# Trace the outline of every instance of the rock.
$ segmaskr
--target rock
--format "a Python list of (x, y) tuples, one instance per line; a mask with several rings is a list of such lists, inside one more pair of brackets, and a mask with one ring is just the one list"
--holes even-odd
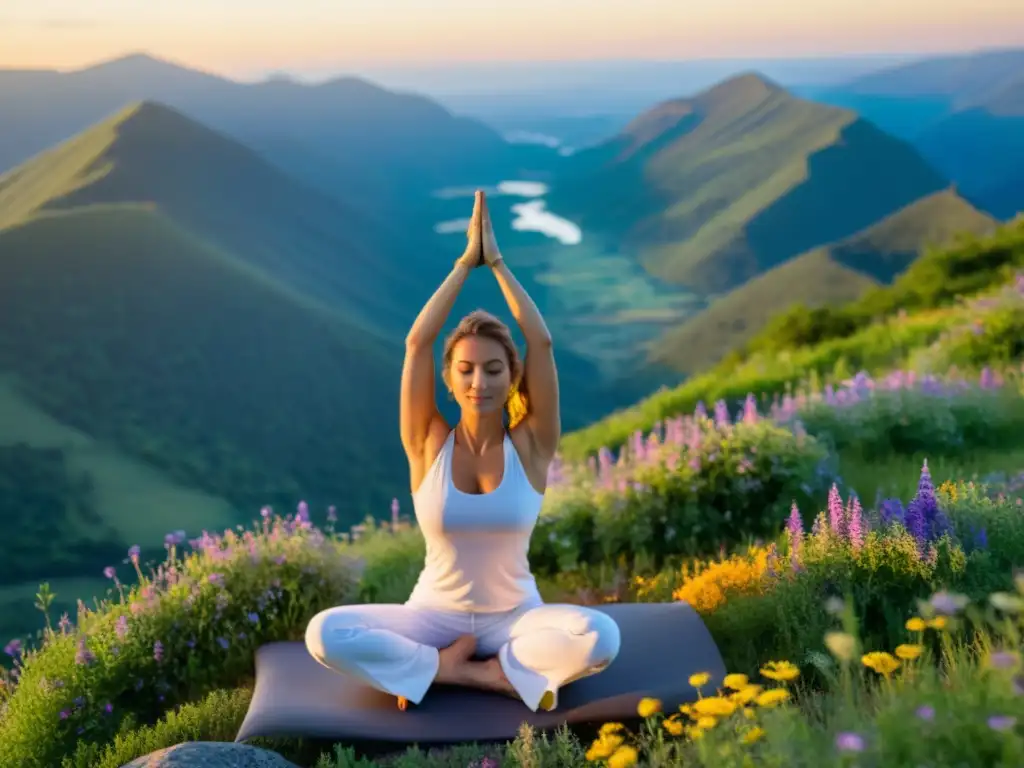
[(138, 757), (121, 768), (300, 768), (276, 753), (244, 744), (225, 742), (188, 742), (159, 750), (144, 756)]

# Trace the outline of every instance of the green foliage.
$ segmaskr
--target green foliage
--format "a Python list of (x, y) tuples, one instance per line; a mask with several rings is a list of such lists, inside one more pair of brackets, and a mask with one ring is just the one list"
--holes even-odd
[(659, 564), (679, 555), (696, 555), (779, 532), (793, 500), (824, 494), (828, 478), (825, 452), (816, 441), (763, 421), (718, 427), (707, 421), (689, 426), (691, 431), (686, 446), (668, 444), (642, 459), (630, 461), (618, 467), (603, 467), (599, 478), (584, 475), (563, 494), (554, 493), (533, 537), (530, 554), (532, 567), (545, 574), (576, 568), (585, 563), (616, 562), (622, 558), (631, 563), (643, 555)]
[(813, 401), (798, 410), (797, 416), (807, 431), (831, 450), (865, 457), (892, 454), (912, 455), (924, 453), (930, 456), (953, 456), (967, 450), (1007, 447), (1019, 443), (1024, 430), (1024, 396), (1011, 388), (994, 390), (972, 387), (960, 391), (956, 384), (943, 384), (875, 391), (869, 397), (853, 392), (854, 401), (838, 405), (819, 400)]
[(0, 764), (29, 768), (53, 766), (76, 749), (87, 750), (90, 744), (101, 746), (121, 732), (123, 718), (130, 714), (138, 726), (154, 724), (166, 710), (226, 686), (236, 686), (250, 675), (253, 651), (267, 642), (298, 639), (315, 612), (355, 599), (357, 587), (355, 563), (338, 543), (300, 522), (275, 519), (252, 531), (204, 538), (195, 551), (182, 558), (171, 548), (168, 561), (147, 577), (139, 570), (140, 585), (93, 611), (81, 611), (75, 628), (63, 621), (45, 636), (45, 645), (22, 656), (17, 686), (7, 694), (0, 726)]

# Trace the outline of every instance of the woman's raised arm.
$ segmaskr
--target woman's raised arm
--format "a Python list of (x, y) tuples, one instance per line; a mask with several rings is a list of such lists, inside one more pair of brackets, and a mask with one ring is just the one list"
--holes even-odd
[(402, 444), (410, 460), (418, 459), (422, 453), (433, 422), (441, 417), (436, 400), (435, 387), (434, 344), (470, 271), (480, 265), (480, 241), (475, 207), (473, 222), (470, 226), (466, 251), (456, 262), (452, 270), (421, 310), (406, 337), (400, 394), (400, 429)]
[(535, 447), (543, 459), (550, 460), (556, 453), (560, 438), (560, 414), (558, 376), (553, 351), (552, 337), (540, 312), (535, 303), (504, 262), (497, 245), (485, 200), (482, 200), (482, 242), (484, 257), (494, 274), (510, 310), (526, 340), (527, 346), (521, 387), (527, 397), (527, 411), (523, 423), (529, 430)]

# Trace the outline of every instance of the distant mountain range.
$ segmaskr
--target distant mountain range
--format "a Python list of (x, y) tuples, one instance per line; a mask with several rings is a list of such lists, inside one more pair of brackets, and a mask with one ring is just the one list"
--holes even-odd
[(1002, 219), (1024, 209), (1024, 48), (933, 58), (884, 69), (839, 86), (822, 89), (805, 89), (810, 97), (852, 109), (884, 129), (911, 142), (926, 159), (955, 184), (967, 198)]
[[(465, 242), (431, 233), (438, 219), (467, 214), (472, 200), (442, 200), (433, 194), (443, 186), (488, 186), (504, 179), (544, 178), (551, 187), (544, 204), (583, 227), (583, 243), (569, 247), (512, 227), (508, 206), (493, 205), (507, 259), (544, 311), (556, 337), (567, 432), (728, 355), (790, 304), (842, 301), (900, 274), (924, 247), (985, 230), (1014, 211), (1024, 186), (1012, 160), (1020, 94), (1013, 79), (965, 78), (928, 134), (944, 165), (857, 111), (797, 96), (757, 73), (737, 75), (695, 95), (656, 103), (597, 145), (563, 158), (553, 147), (513, 145), (483, 123), (456, 116), (429, 100), (348, 77), (312, 87), (280, 79), (249, 86), (141, 55), (70, 73), (0, 71), (0, 272), (0, 447), (23, 443), (31, 461), (66, 466), (70, 498), (0, 506), (21, 555), (0, 572), (0, 581), (58, 571), (73, 575), (133, 543), (140, 524), (137, 498), (153, 499), (147, 519), (170, 530), (183, 493), (199, 494), (190, 504), (236, 521), (266, 503), (287, 507), (304, 497), (316, 510), (335, 503), (346, 526), (368, 513), (384, 513), (393, 495), (407, 504), (408, 483), (397, 435), (397, 396), (402, 336)], [(483, 305), (509, 319), (494, 281), (474, 278), (452, 315)], [(849, 92), (900, 100), (909, 80), (899, 68)], [(989, 177), (956, 167), (952, 149), (996, 163), (988, 149), (999, 146), (1005, 163)], [(73, 543), (40, 540), (35, 520), (66, 526)], [(0, 450), (0, 477), (23, 477), (24, 454), (8, 467)]]

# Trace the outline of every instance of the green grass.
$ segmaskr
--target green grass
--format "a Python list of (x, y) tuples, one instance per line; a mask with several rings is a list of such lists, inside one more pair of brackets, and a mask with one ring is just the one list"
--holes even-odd
[(854, 301), (871, 288), (890, 282), (926, 249), (940, 247), (959, 237), (989, 233), (995, 226), (994, 220), (978, 211), (952, 191), (944, 191), (915, 202), (862, 232), (837, 244), (813, 250), (781, 264), (713, 302), (707, 309), (666, 333), (653, 344), (651, 359), (688, 375), (707, 369), (753, 338), (771, 318), (795, 304), (808, 307), (833, 306)]

